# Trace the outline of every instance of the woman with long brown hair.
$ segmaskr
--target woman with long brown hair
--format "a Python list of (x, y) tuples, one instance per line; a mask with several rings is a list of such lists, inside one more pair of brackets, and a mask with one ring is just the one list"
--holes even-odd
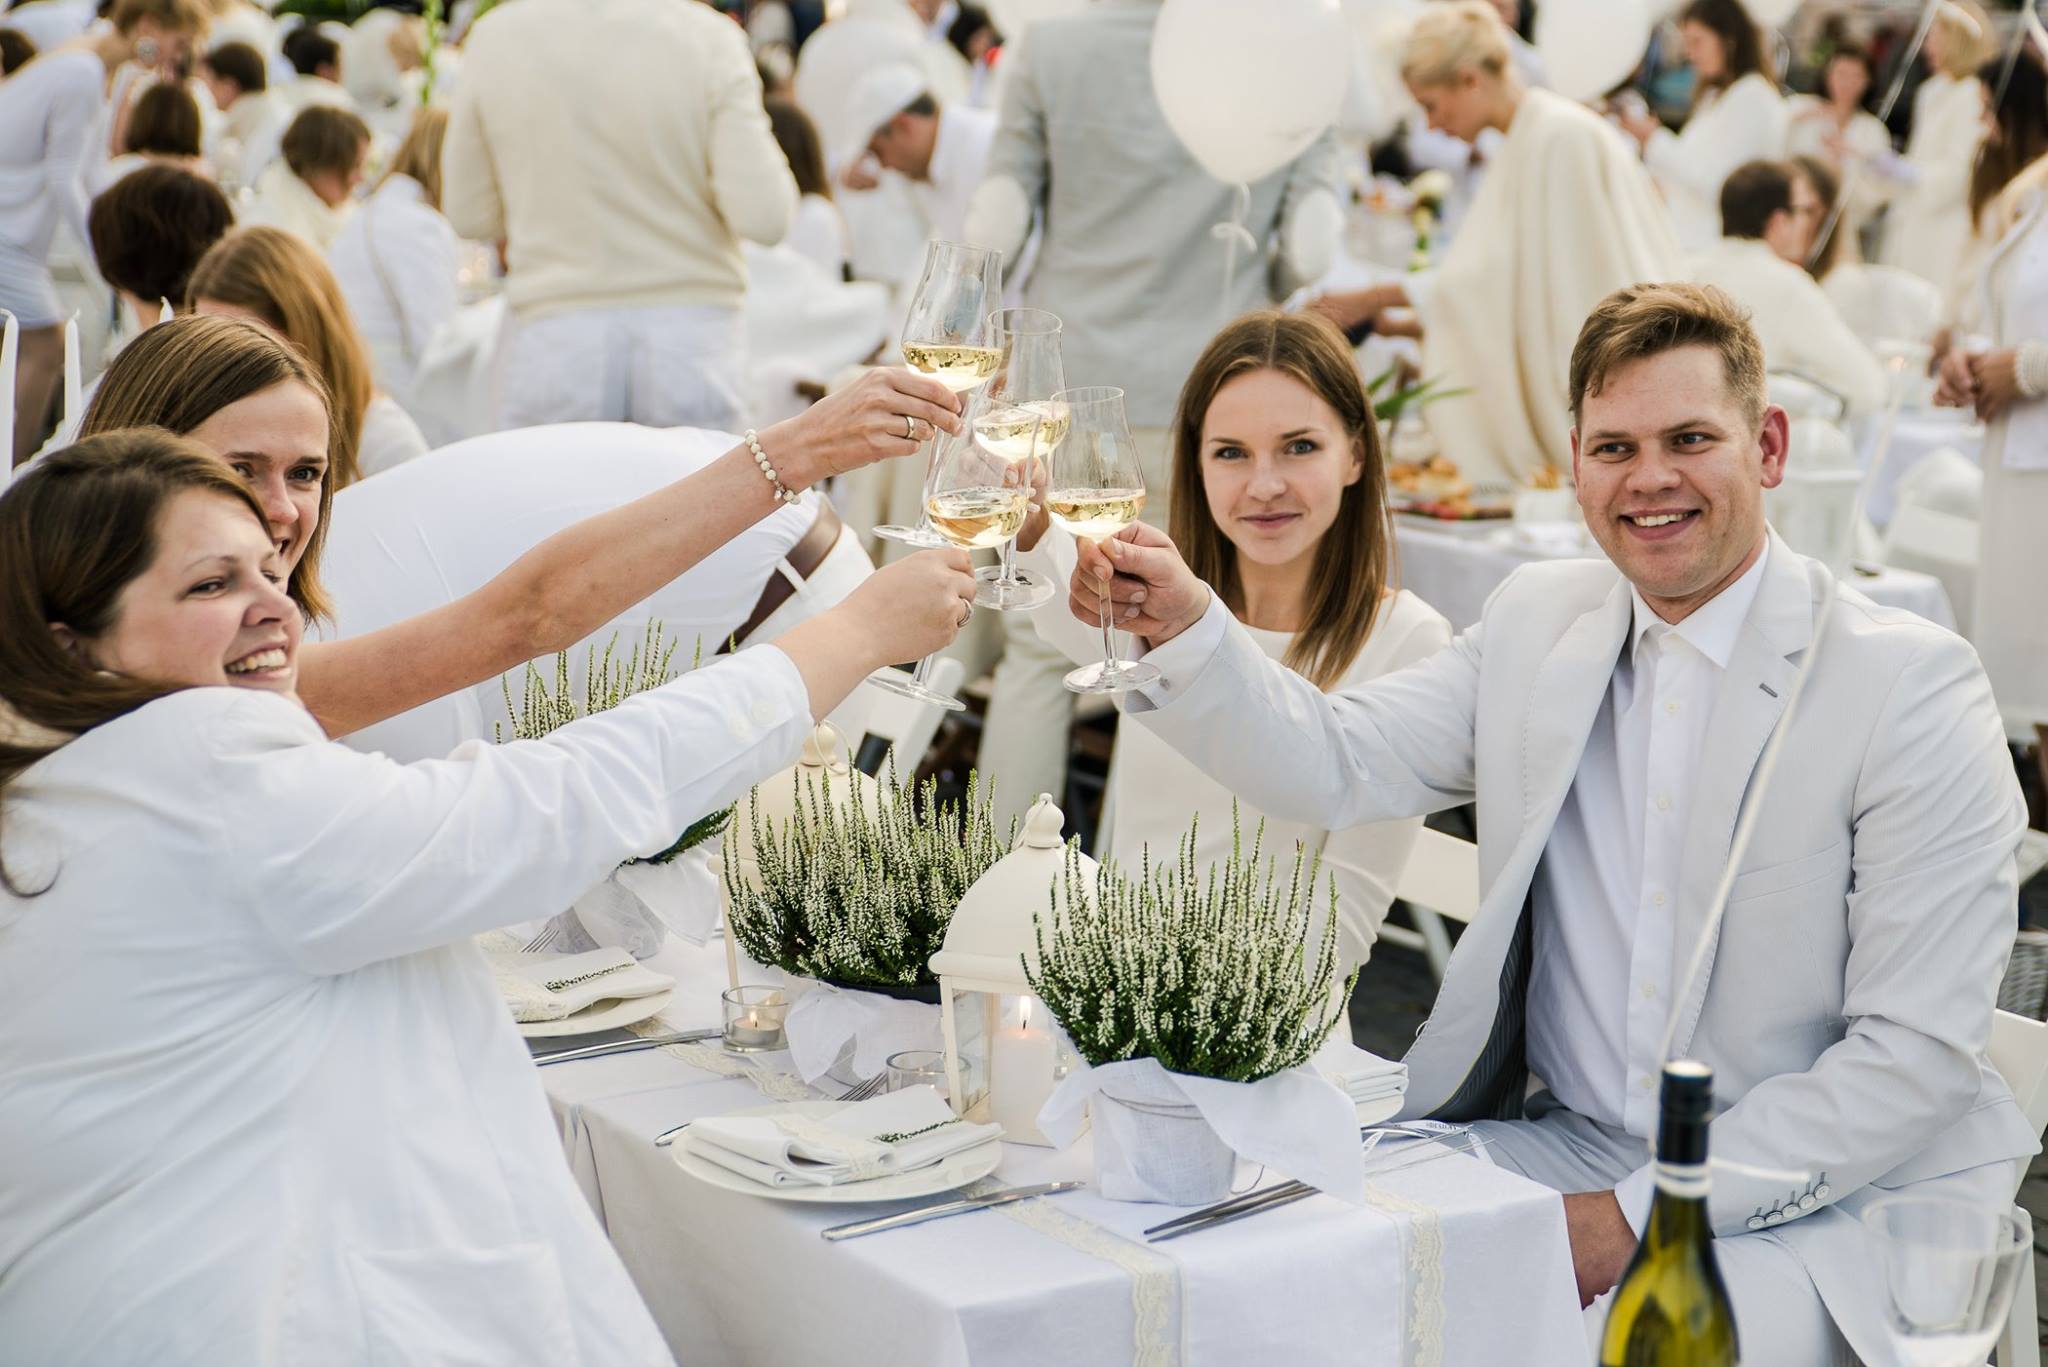
[(375, 388), (369, 351), (356, 328), (333, 272), (319, 252), (302, 238), (283, 229), (259, 226), (237, 230), (217, 243), (194, 269), (189, 287), (189, 304), (193, 312), (237, 317), (266, 326), (298, 348), (320, 374), (335, 403), (340, 430), (334, 453), (336, 488), (423, 454), (428, 448), (424, 435), (395, 401)]
[[(656, 492), (580, 522), (538, 544), (479, 589), (447, 605), (371, 633), (306, 646), (298, 693), (332, 737), (346, 735), (580, 641), (780, 507), (775, 490), (744, 441), (694, 473)], [(310, 621), (328, 610), (317, 566), (333, 496), (338, 422), (322, 379), (296, 350), (265, 328), (222, 316), (188, 315), (147, 330), (111, 363), (81, 425), (82, 436), (137, 426), (157, 426), (196, 439), (240, 471), (258, 494), (292, 599)], [(762, 431), (754, 438), (785, 489), (802, 490), (830, 475), (918, 450), (934, 424), (958, 430), (957, 400), (942, 385), (907, 370), (878, 368), (799, 415)]]
[[(1180, 394), (1173, 425), (1173, 490), (1170, 535), (1192, 567), (1268, 653), (1326, 691), (1377, 677), (1431, 655), (1450, 640), (1449, 624), (1415, 595), (1393, 588), (1383, 460), (1374, 415), (1348, 346), (1332, 325), (1318, 316), (1259, 311), (1225, 326), (1198, 358)], [(1232, 840), (1232, 794), (1142, 727), (1122, 727), (1112, 766), (1109, 856), (1134, 869), (1147, 848), (1155, 864), (1171, 858), (1190, 823), (1200, 816), (1196, 863), (1221, 860)], [(1353, 967), (1368, 956), (1421, 822), (1407, 821), (1332, 831), (1272, 819), (1246, 806), (1239, 817), (1246, 832), (1265, 820), (1267, 849), (1285, 850), (1297, 840), (1320, 855), (1337, 888), (1342, 961)], [(1067, 583), (1075, 557), (1073, 541), (1038, 512), (1018, 540), (1055, 583)], [(1079, 661), (1100, 658), (1100, 637), (1055, 603), (1033, 614), (1041, 634)]]
[(58, 1367), (147, 1362), (172, 1367), (280, 1361), (670, 1364), (671, 1354), (568, 1170), (535, 1073), (472, 937), (506, 922), (554, 912), (623, 859), (648, 853), (794, 759), (811, 726), (874, 669), (949, 644), (975, 588), (964, 551), (935, 551), (890, 565), (818, 618), (547, 736), (407, 766), (328, 741), (299, 695), (302, 617), (278, 584), (280, 556), (249, 488), (201, 444), (154, 430), (92, 436), (39, 462), (0, 497), (0, 962), (10, 1004), (0, 1027), (1, 1334), (9, 1361)]

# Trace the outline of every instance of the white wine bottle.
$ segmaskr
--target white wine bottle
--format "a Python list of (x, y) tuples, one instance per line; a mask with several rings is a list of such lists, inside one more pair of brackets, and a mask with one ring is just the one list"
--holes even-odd
[(1733, 1310), (1715, 1260), (1709, 1216), (1708, 1129), (1712, 1114), (1712, 1069), (1694, 1060), (1673, 1060), (1664, 1067), (1655, 1171), (1656, 1191), (1641, 1242), (1616, 1289), (1602, 1339), (1599, 1367), (1733, 1367), (1740, 1358)]

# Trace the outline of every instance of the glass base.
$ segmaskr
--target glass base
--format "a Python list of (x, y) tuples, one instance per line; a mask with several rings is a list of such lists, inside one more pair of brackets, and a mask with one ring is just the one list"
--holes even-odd
[(1054, 586), (1045, 576), (1017, 568), (1008, 582), (1003, 579), (1001, 566), (980, 568), (975, 575), (980, 584), (973, 602), (977, 605), (1002, 611), (1029, 610), (1051, 601), (1055, 592)]
[(874, 535), (885, 539), (919, 547), (947, 547), (953, 545), (926, 526), (905, 526), (893, 524), (884, 524), (873, 528)]
[(1063, 684), (1068, 690), (1085, 694), (1120, 694), (1151, 685), (1161, 679), (1161, 672), (1156, 666), (1141, 661), (1137, 662), (1097, 662), (1072, 671), (1064, 677)]
[(958, 699), (929, 688), (915, 680), (912, 675), (896, 669), (885, 668), (867, 676), (864, 683), (907, 698), (937, 706), (945, 710), (964, 710), (965, 704)]

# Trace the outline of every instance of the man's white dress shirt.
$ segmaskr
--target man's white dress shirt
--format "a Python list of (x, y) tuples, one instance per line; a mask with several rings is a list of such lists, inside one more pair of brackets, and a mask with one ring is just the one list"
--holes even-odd
[(1674, 992), (1672, 932), (1683, 834), (1716, 691), (1762, 579), (1768, 548), (1737, 581), (1675, 625), (1665, 623), (1633, 588), (1633, 625), (1533, 882), (1533, 947), (1527, 1017), (1528, 1066), (1566, 1107), (1599, 1122), (1648, 1137), (1655, 1121), (1663, 1035)]

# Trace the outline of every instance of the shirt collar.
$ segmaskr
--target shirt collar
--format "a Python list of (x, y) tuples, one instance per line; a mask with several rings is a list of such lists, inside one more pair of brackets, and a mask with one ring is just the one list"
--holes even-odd
[(1633, 622), (1631, 633), (1632, 656), (1639, 657), (1647, 639), (1660, 628), (1677, 635), (1723, 670), (1727, 667), (1743, 624), (1759, 592), (1771, 550), (1768, 537), (1755, 562), (1738, 579), (1676, 624), (1665, 623), (1632, 584)]

